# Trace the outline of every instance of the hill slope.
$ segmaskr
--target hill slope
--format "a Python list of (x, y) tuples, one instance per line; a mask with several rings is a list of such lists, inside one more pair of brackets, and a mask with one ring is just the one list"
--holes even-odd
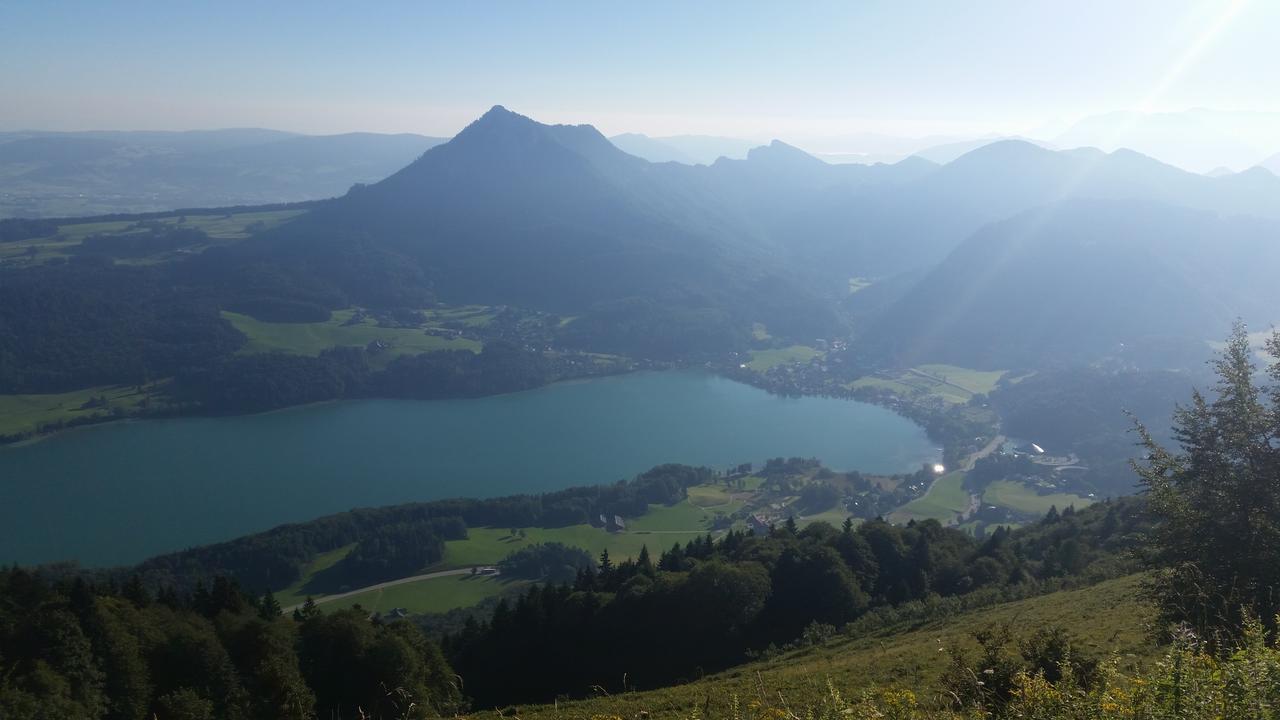
[[(905, 623), (853, 639), (835, 640), (743, 666), (696, 681), (662, 689), (546, 705), (519, 707), (521, 718), (570, 718), (622, 717), (687, 718), (700, 711), (704, 717), (727, 717), (735, 701), (744, 706), (756, 700), (768, 705), (802, 706), (826, 695), (828, 680), (846, 697), (873, 687), (907, 687), (923, 698), (931, 698), (949, 658), (941, 650), (952, 647), (974, 648), (972, 632), (1008, 624), (1016, 638), (1026, 637), (1039, 628), (1061, 626), (1092, 655), (1103, 656), (1118, 652), (1124, 666), (1155, 657), (1157, 650), (1144, 631), (1154, 615), (1135, 599), (1139, 577), (1132, 576), (1087, 587), (978, 609), (919, 624)], [(480, 713), (476, 717), (498, 717), (498, 713)]]
[(1144, 202), (1090, 201), (1066, 202), (991, 225), (969, 238), (881, 317), (864, 338), (885, 356), (907, 361), (926, 359), (977, 367), (1040, 366), (1044, 363), (1088, 362), (1129, 345), (1170, 339), (1200, 344), (1221, 334), (1237, 316), (1266, 325), (1280, 306), (1280, 292), (1267, 276), (1280, 260), (1280, 222), (1226, 217)]

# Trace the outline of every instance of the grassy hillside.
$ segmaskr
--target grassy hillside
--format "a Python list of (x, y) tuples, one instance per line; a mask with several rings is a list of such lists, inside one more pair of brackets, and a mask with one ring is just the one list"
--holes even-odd
[[(817, 702), (828, 693), (828, 681), (848, 698), (867, 688), (911, 688), (924, 704), (932, 704), (940, 676), (949, 661), (945, 649), (956, 646), (976, 648), (971, 632), (1006, 623), (1019, 638), (1045, 626), (1063, 626), (1088, 652), (1102, 656), (1118, 654), (1122, 667), (1139, 665), (1155, 656), (1158, 651), (1145, 632), (1152, 616), (1149, 609), (1135, 600), (1139, 577), (1131, 576), (1083, 589), (1061, 592), (986, 608), (914, 626), (891, 627), (857, 639), (840, 639), (787, 653), (679, 686), (544, 706), (519, 707), (520, 718), (635, 718), (646, 712), (650, 718), (726, 717), (737, 702), (743, 709), (754, 702), (776, 707), (801, 706)], [(630, 680), (642, 686), (643, 677)], [(498, 715), (481, 713), (476, 716), (494, 717)]]

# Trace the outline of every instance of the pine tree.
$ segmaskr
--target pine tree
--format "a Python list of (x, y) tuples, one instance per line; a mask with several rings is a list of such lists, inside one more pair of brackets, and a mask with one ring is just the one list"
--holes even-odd
[(281, 606), (274, 596), (273, 592), (267, 591), (263, 596), (259, 604), (259, 614), (265, 620), (273, 620), (282, 614)]
[(307, 620), (321, 615), (317, 604), (311, 596), (308, 596), (299, 611), (295, 611), (295, 619)]
[(649, 552), (646, 545), (643, 544), (637, 558), (636, 565), (639, 573), (648, 576), (654, 575), (654, 569)]
[[(1147, 456), (1143, 464), (1134, 464), (1147, 491), (1149, 510), (1157, 522), (1143, 557), (1156, 572), (1146, 589), (1166, 620), (1187, 623), (1205, 637), (1239, 634), (1248, 616), (1260, 617), (1273, 628), (1280, 605), (1280, 439), (1280, 388), (1272, 386), (1269, 393), (1255, 383), (1256, 368), (1245, 327), (1238, 323), (1215, 365), (1217, 381), (1212, 401), (1197, 390), (1188, 406), (1175, 410), (1174, 435), (1181, 451), (1174, 453), (1160, 446), (1140, 423), (1138, 428)], [(1280, 336), (1273, 336), (1267, 347), (1272, 357), (1280, 361)], [(1271, 377), (1280, 381), (1280, 363), (1271, 364)]]

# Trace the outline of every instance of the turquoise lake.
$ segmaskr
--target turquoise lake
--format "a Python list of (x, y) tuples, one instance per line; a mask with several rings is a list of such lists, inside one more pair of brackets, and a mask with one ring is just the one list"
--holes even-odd
[(509, 395), (454, 401), (365, 400), (323, 404), (258, 415), (124, 422), (70, 431), (36, 443), (0, 449), (0, 564), (73, 560), (91, 566), (131, 563), (152, 555), (216, 541), (356, 507), (465, 496), (498, 496), (617, 481), (665, 462), (726, 466), (778, 456), (818, 457), (835, 469), (885, 473), (912, 471), (940, 454), (918, 425), (878, 406), (830, 398), (786, 398), (709, 374), (683, 371), (642, 373), (566, 383)]

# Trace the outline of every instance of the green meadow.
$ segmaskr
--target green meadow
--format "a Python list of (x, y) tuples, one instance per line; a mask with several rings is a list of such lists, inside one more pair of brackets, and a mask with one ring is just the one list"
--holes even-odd
[(447, 338), (430, 335), (420, 328), (393, 328), (379, 327), (373, 319), (367, 318), (356, 324), (345, 324), (356, 314), (354, 309), (335, 311), (328, 321), (312, 323), (277, 323), (260, 321), (246, 315), (223, 311), (222, 316), (249, 338), (241, 353), (280, 352), (315, 356), (325, 349), (341, 346), (365, 346), (374, 341), (381, 341), (390, 347), (378, 357), (384, 362), (401, 355), (456, 349), (478, 352), (482, 345), (478, 341), (462, 338)]
[(1019, 482), (1000, 480), (990, 484), (984, 492), (982, 500), (985, 504), (1006, 507), (1022, 513), (1034, 515), (1042, 515), (1048, 512), (1051, 507), (1056, 507), (1059, 511), (1071, 505), (1081, 509), (1093, 503), (1092, 499), (1069, 493), (1038, 494), (1035, 489)]
[(959, 471), (954, 471), (937, 478), (926, 494), (904, 505), (890, 515), (890, 521), (904, 523), (912, 519), (920, 520), (933, 518), (945, 524), (958, 514), (968, 509), (970, 500), (968, 492), (963, 489), (963, 483), (966, 473)]
[(501, 594), (506, 591), (516, 591), (528, 585), (527, 581), (509, 581), (497, 576), (454, 575), (420, 580), (361, 593), (319, 605), (327, 611), (360, 605), (366, 611), (382, 613), (395, 608), (402, 608), (412, 613), (437, 613), (478, 604), (486, 598)]
[[(142, 231), (133, 220), (122, 221), (70, 222), (58, 226), (58, 232), (52, 236), (0, 244), (0, 264), (36, 264), (52, 258), (69, 257), (85, 238), (95, 235), (123, 235)], [(143, 221), (201, 230), (209, 236), (210, 242), (191, 246), (183, 250), (198, 252), (208, 247), (231, 244), (248, 237), (252, 234), (278, 226), (306, 212), (305, 210), (279, 210), (246, 212), (223, 215), (175, 215)], [(131, 258), (117, 261), (126, 264), (151, 264), (179, 257), (181, 253), (167, 252), (150, 256)]]
[(802, 363), (823, 355), (821, 351), (811, 347), (802, 345), (793, 345), (788, 347), (763, 350), (750, 350), (751, 359), (747, 364), (748, 369), (758, 372), (765, 372), (775, 367), (799, 362)]
[[(496, 564), (513, 552), (536, 543), (556, 542), (582, 548), (595, 556), (607, 549), (614, 560), (634, 559), (646, 545), (654, 558), (677, 542), (683, 543), (707, 533), (715, 512), (685, 501), (672, 506), (653, 505), (644, 516), (627, 520), (627, 531), (614, 533), (585, 524), (553, 528), (503, 528), (469, 527), (467, 539), (447, 541), (443, 561), (435, 566), (421, 569), (421, 573)], [(432, 578), (362, 593), (324, 604), (324, 608), (347, 607), (357, 603), (366, 609), (383, 611), (397, 606), (416, 612), (439, 612), (472, 605), (513, 585), (490, 578), (474, 578), (468, 575)], [(284, 608), (304, 602), (307, 596), (323, 597), (323, 593), (309, 593), (306, 588), (313, 577), (334, 565), (355, 547), (351, 545), (316, 556), (304, 571), (301, 580), (274, 595)]]
[[(132, 386), (100, 386), (64, 393), (44, 394), (0, 395), (0, 434), (7, 435), (35, 432), (40, 426), (47, 423), (66, 422), (98, 416), (108, 416), (114, 409), (129, 415), (138, 410), (142, 404), (152, 397), (151, 388), (145, 387), (139, 390)], [(84, 407), (94, 397), (106, 399), (106, 406)]]
[(869, 387), (883, 389), (905, 397), (935, 396), (953, 404), (968, 403), (977, 394), (990, 394), (1007, 371), (985, 371), (940, 364), (927, 364), (903, 370), (859, 378), (848, 385), (850, 389)]

